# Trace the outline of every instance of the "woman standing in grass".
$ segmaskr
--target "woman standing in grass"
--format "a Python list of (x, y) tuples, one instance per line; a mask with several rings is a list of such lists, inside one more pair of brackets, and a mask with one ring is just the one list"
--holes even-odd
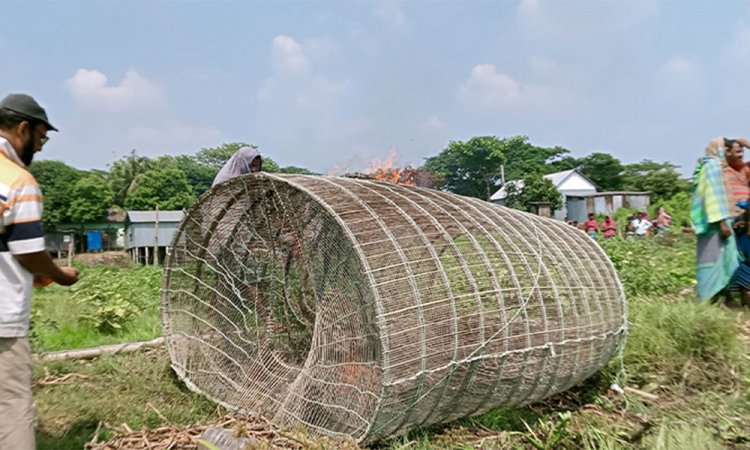
[(739, 265), (738, 252), (732, 229), (733, 205), (730, 209), (730, 197), (727, 192), (727, 182), (726, 171), (728, 163), (724, 138), (719, 137), (711, 140), (706, 148), (705, 156), (699, 160), (695, 170), (690, 215), (697, 234), (696, 293), (699, 301), (709, 300), (722, 292), (729, 292), (728, 287), (733, 276)]
[(611, 216), (612, 215), (607, 215), (605, 219), (602, 224), (602, 230), (604, 238), (610, 238), (615, 236), (617, 224), (616, 223)]
[(595, 217), (594, 213), (588, 213), (588, 220), (584, 224), (584, 229), (587, 235), (593, 239), (597, 239), (598, 232), (599, 228), (599, 224)]

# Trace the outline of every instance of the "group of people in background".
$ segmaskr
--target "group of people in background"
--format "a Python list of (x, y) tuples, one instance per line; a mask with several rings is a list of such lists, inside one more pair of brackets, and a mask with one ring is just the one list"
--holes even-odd
[[(699, 159), (694, 175), (690, 214), (697, 236), (696, 293), (699, 300), (723, 301), (728, 306), (750, 306), (750, 240), (748, 222), (748, 203), (750, 199), (750, 168), (744, 160), (744, 148), (750, 148), (749, 140), (718, 137), (711, 140), (707, 146), (703, 157)], [(741, 294), (739, 301), (734, 298), (735, 293)]]
[[(672, 222), (672, 218), (666, 211), (664, 207), (659, 207), (656, 218), (653, 222), (647, 212), (634, 212), (627, 220), (624, 231), (625, 236), (647, 237), (653, 234), (667, 232), (671, 226)], [(565, 222), (570, 225), (583, 230), (590, 238), (598, 239), (600, 230), (602, 238), (611, 238), (617, 236), (617, 223), (611, 215), (606, 215), (600, 224), (594, 213), (589, 213), (586, 221), (580, 224), (576, 221), (565, 219)]]

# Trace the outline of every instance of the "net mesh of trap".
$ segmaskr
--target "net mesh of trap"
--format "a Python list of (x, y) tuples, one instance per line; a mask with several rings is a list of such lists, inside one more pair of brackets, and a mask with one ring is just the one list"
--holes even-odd
[(189, 210), (172, 245), (163, 285), (163, 323), (173, 367), (188, 386), (232, 409), (262, 413), (281, 426), (303, 425), (314, 433), (369, 442), (414, 428), (485, 412), (493, 407), (535, 401), (573, 386), (600, 369), (617, 351), (626, 333), (626, 305), (623, 291), (611, 262), (593, 240), (568, 225), (474, 199), (426, 189), (358, 179), (291, 175), (256, 174), (240, 177), (214, 188)]

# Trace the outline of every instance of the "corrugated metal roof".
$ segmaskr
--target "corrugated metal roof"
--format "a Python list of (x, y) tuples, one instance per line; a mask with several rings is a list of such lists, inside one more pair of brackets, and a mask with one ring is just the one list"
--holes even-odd
[[(588, 178), (575, 169), (567, 170), (544, 175), (543, 179), (549, 179), (555, 187), (559, 189), (562, 183), (575, 172), (584, 180), (594, 186), (596, 186)], [(522, 189), (524, 185), (523, 180), (513, 180), (509, 181), (499, 189), (491, 196), (490, 201), (501, 200), (507, 198), (507, 193), (505, 189), (505, 185), (515, 184), (518, 189)]]
[[(127, 221), (133, 223), (156, 223), (156, 211), (127, 211)], [(166, 210), (164, 211), (159, 211), (159, 222), (180, 222), (184, 215), (184, 211), (180, 210)]]
[(564, 180), (574, 172), (577, 170), (574, 169), (567, 170), (558, 172), (545, 175), (544, 174), (544, 178), (548, 179), (552, 182), (555, 187), (559, 187)]

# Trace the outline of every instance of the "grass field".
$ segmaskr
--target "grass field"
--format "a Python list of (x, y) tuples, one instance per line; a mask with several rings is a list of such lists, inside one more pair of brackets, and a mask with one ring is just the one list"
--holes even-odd
[[(382, 449), (475, 448), (691, 449), (750, 448), (750, 313), (698, 304), (691, 297), (695, 239), (689, 236), (670, 236), (652, 240), (611, 241), (602, 243), (616, 265), (629, 296), (631, 334), (621, 358), (615, 358), (606, 368), (579, 387), (536, 404), (522, 407), (498, 409), (484, 415), (435, 428), (418, 430), (378, 445)], [(167, 424), (185, 425), (213, 420), (225, 413), (218, 407), (186, 390), (170, 371), (167, 355), (160, 349), (128, 355), (105, 357), (89, 362), (39, 362), (35, 369), (35, 393), (40, 424), (38, 439), (40, 449), (81, 449), (100, 425), (100, 440), (108, 437), (124, 423), (133, 430)], [(40, 289), (35, 297), (34, 346), (37, 351), (90, 346), (114, 342), (150, 339), (159, 334), (158, 305), (159, 270), (154, 268), (126, 269), (83, 267), (84, 280), (75, 292), (59, 288)], [(106, 281), (107, 296), (122, 291), (128, 295), (114, 301), (120, 306), (116, 311), (98, 310), (108, 302), (96, 298), (95, 288)], [(644, 393), (618, 394), (609, 389), (612, 382)]]

